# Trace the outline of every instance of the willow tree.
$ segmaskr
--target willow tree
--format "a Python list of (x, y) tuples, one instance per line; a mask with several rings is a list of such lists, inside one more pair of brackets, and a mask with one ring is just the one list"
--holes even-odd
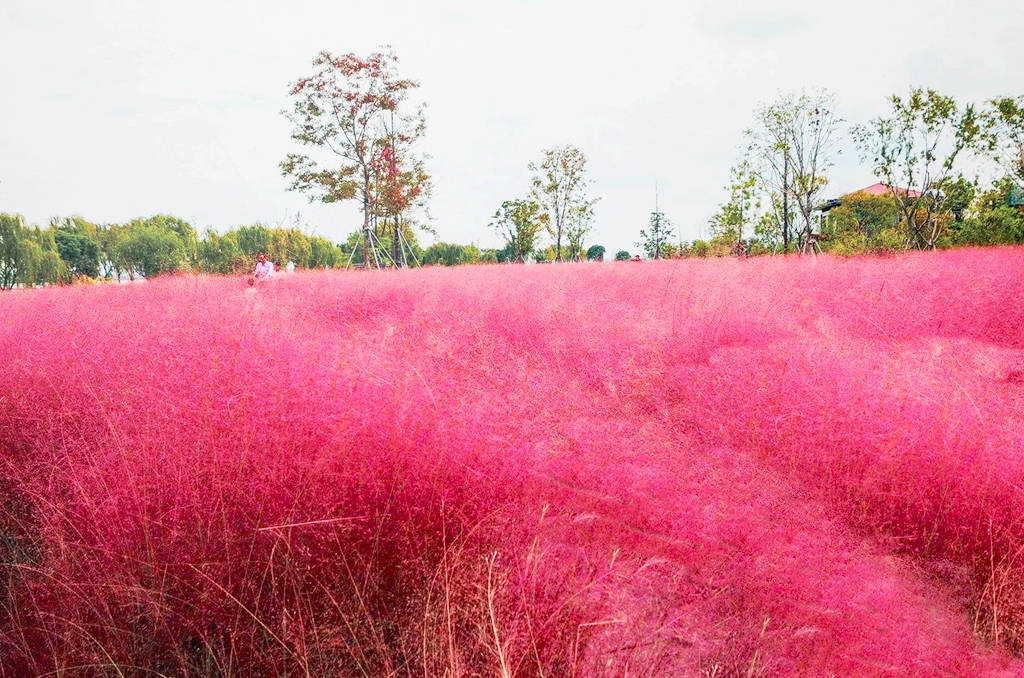
[[(291, 86), (292, 108), (284, 113), (293, 125), (291, 139), (308, 149), (309, 153), (291, 153), (280, 164), (283, 174), (292, 178), (290, 189), (309, 193), (310, 199), (330, 203), (350, 199), (361, 199), (363, 216), (364, 264), (370, 267), (373, 236), (370, 222), (384, 207), (383, 191), (393, 194), (399, 178), (403, 183), (401, 194), (419, 193), (408, 188), (407, 184), (421, 185), (427, 180), (423, 171), (401, 167), (400, 162), (412, 156), (407, 150), (424, 130), (422, 106), (408, 112), (410, 92), (419, 86), (416, 81), (399, 78), (395, 65), (398, 59), (389, 51), (374, 53), (364, 59), (352, 53), (338, 57), (324, 50), (314, 61), (312, 75), (298, 80)], [(382, 179), (381, 172), (391, 174)]]

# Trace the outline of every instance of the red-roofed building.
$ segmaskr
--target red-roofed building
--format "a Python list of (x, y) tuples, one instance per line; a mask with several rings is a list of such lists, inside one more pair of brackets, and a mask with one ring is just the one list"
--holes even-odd
[[(852, 193), (866, 193), (872, 195), (886, 195), (894, 192), (891, 186), (881, 183), (877, 183)], [(895, 192), (903, 193), (912, 198), (920, 197), (921, 193), (911, 189), (905, 189), (896, 187)]]
[[(820, 227), (822, 221), (829, 211), (839, 206), (846, 197), (861, 193), (876, 196), (883, 196), (890, 195), (894, 192), (891, 186), (883, 183), (877, 183), (870, 186), (845, 194), (841, 197), (828, 200), (816, 207), (814, 211), (818, 217), (817, 221)], [(906, 189), (897, 187), (895, 191), (905, 195), (912, 199), (920, 197), (921, 193), (912, 189)]]

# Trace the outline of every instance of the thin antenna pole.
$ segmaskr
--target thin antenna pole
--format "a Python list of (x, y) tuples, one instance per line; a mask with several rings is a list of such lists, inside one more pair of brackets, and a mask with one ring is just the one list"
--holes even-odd
[(655, 184), (655, 206), (654, 223), (652, 226), (652, 232), (656, 227), (657, 233), (655, 234), (655, 251), (654, 258), (659, 260), (661, 252), (660, 246), (661, 244), (661, 229), (662, 231), (661, 215), (659, 209), (659, 200), (658, 183), (656, 179)]

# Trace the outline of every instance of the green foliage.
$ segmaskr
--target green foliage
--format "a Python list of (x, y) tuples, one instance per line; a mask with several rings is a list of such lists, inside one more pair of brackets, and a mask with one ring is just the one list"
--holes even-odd
[(311, 255), (311, 245), (307, 236), (297, 229), (272, 229), (272, 244), (270, 249), (267, 253), (271, 260), (283, 266), (290, 261), (304, 267), (308, 266)]
[(351, 262), (365, 262), (368, 255), (372, 267), (386, 267), (395, 265), (395, 258), (399, 258), (398, 265), (425, 263), (423, 259), (425, 252), (419, 243), (413, 225), (406, 221), (400, 221), (402, 248), (396, 251), (393, 235), (393, 227), (378, 234), (371, 230), (374, 245), (365, 256), (363, 244), (365, 237), (364, 233), (358, 230), (351, 232), (345, 243), (339, 244), (338, 265), (347, 265)]
[(545, 226), (555, 242), (555, 261), (562, 261), (565, 256), (562, 250), (563, 236), (568, 240), (570, 257), (578, 258), (582, 254), (584, 237), (590, 232), (596, 199), (591, 199), (587, 194), (590, 182), (586, 177), (586, 157), (579, 149), (570, 145), (545, 150), (541, 164), (529, 163), (529, 169), (534, 173), (531, 197), (548, 216)]
[(205, 272), (223, 274), (240, 273), (251, 267), (251, 258), (246, 255), (238, 244), (238, 232), (232, 232), (222, 236), (211, 229), (206, 231), (203, 238), (198, 247), (198, 265), (200, 270)]
[(983, 116), (983, 120), (990, 148), (994, 153), (995, 159), (1002, 164), (1007, 174), (1018, 187), (1024, 187), (1024, 95), (1015, 98), (1003, 97), (994, 99), (989, 102), (989, 108)]
[(666, 258), (668, 254), (666, 240), (671, 231), (672, 225), (668, 218), (661, 211), (655, 211), (650, 213), (650, 220), (648, 230), (640, 229), (641, 241), (637, 243), (649, 258)]
[(626, 261), (631, 258), (631, 254), (628, 251), (622, 250), (616, 253), (615, 258), (614, 256), (615, 261)]
[(310, 268), (332, 268), (338, 266), (341, 262), (341, 249), (323, 237), (314, 236), (309, 238), (310, 250), (309, 260), (305, 264)]
[(744, 160), (732, 168), (730, 182), (726, 189), (729, 193), (729, 198), (710, 219), (708, 223), (714, 237), (738, 242), (743, 240), (744, 232), (751, 223), (756, 223), (758, 218), (756, 212), (760, 205), (756, 190), (757, 180), (748, 161)]
[[(827, 182), (827, 173), (832, 168), (833, 138), (841, 122), (835, 111), (835, 95), (826, 90), (821, 90), (808, 94), (782, 94), (774, 103), (757, 109), (755, 126), (746, 132), (750, 144), (748, 151), (752, 164), (747, 170), (755, 177), (759, 192), (766, 196), (771, 220), (753, 220), (756, 229), (760, 229), (773, 246), (781, 243), (786, 252), (794, 234), (800, 244), (810, 236), (813, 227), (812, 214), (818, 201), (818, 196)], [(800, 228), (793, 226), (796, 213), (802, 217)], [(742, 233), (738, 233), (737, 240), (742, 240)]]
[(989, 190), (977, 195), (971, 206), (967, 216), (952, 226), (951, 245), (1003, 245), (1024, 243), (1024, 210), (1011, 204), (1011, 198), (1016, 190), (1014, 178), (1008, 176), (998, 182)]
[(548, 222), (548, 215), (543, 212), (540, 204), (531, 200), (512, 200), (503, 202), (500, 208), (494, 215), (489, 226), (505, 241), (505, 249), (512, 255), (505, 260), (523, 263), (534, 248), (538, 235)]
[(901, 211), (907, 246), (913, 248), (935, 248), (951, 218), (951, 206), (943, 189), (952, 179), (957, 159), (966, 151), (981, 150), (990, 143), (983, 131), (982, 122), (973, 105), (960, 106), (952, 97), (944, 96), (932, 89), (913, 89), (905, 99), (895, 95), (890, 98), (891, 114), (854, 128), (854, 138), (864, 157), (872, 163), (875, 176), (891, 188), (891, 195)]
[(24, 253), (20, 242), (24, 239), (24, 227), (23, 218), (19, 215), (0, 214), (0, 289), (11, 289), (18, 281), (18, 273), (25, 268)]
[(536, 248), (531, 255), (536, 263), (547, 263), (557, 261), (557, 253), (555, 245), (550, 245), (546, 247)]
[(186, 246), (176, 232), (160, 228), (142, 221), (136, 221), (129, 225), (123, 239), (119, 244), (119, 259), (131, 277), (138, 275), (148, 278), (163, 274), (185, 270), (187, 266), (187, 253)]
[(1024, 218), (1017, 208), (1002, 205), (993, 209), (984, 211), (965, 220), (960, 227), (954, 232), (952, 240), (957, 245), (1000, 245), (1024, 243)]
[(592, 261), (603, 261), (606, 249), (603, 245), (592, 245), (587, 249), (586, 256), (587, 260)]
[(43, 231), (37, 227), (29, 229), (20, 215), (0, 214), (0, 290), (13, 288), (17, 285), (38, 285), (64, 281), (67, 277), (67, 268), (57, 250), (52, 230)]
[(243, 254), (250, 258), (254, 258), (260, 253), (269, 253), (273, 242), (273, 236), (268, 228), (260, 224), (239, 227), (236, 232), (237, 244)]
[(55, 244), (59, 255), (65, 264), (69, 273), (73, 278), (80, 275), (92, 278), (99, 277), (100, 244), (97, 239), (88, 235), (58, 228), (54, 234)]
[(422, 261), (423, 265), (435, 265), (454, 266), (481, 262), (481, 252), (475, 245), (461, 245), (450, 243), (441, 242), (430, 246), (424, 251)]
[(852, 236), (861, 236), (867, 243), (876, 238), (883, 230), (894, 228), (900, 224), (901, 214), (899, 207), (890, 195), (875, 195), (859, 192), (841, 197), (841, 204), (829, 212), (822, 229), (827, 241), (832, 241)]
[(569, 211), (566, 233), (567, 243), (565, 257), (572, 261), (581, 261), (585, 255), (584, 240), (591, 230), (594, 213), (593, 206), (594, 200), (587, 204), (582, 204)]

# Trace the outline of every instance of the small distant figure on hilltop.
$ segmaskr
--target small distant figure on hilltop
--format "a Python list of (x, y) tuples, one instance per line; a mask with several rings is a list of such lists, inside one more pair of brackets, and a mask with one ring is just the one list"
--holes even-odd
[(639, 254), (635, 254), (630, 260), (630, 261), (635, 262), (641, 262), (642, 260)]
[(265, 253), (260, 252), (257, 257), (257, 262), (253, 276), (256, 281), (262, 281), (268, 279), (274, 275), (274, 266), (273, 262), (268, 261), (265, 254)]

